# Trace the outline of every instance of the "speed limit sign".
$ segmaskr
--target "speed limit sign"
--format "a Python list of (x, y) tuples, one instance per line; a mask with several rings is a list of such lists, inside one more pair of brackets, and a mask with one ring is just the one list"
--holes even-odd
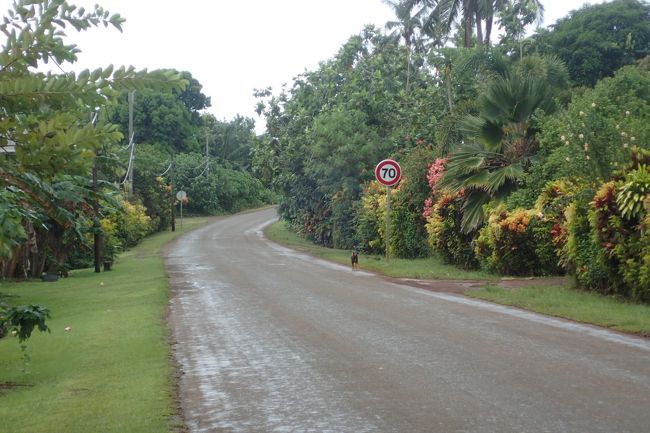
[(396, 185), (399, 181), (401, 177), (401, 169), (399, 164), (395, 161), (391, 159), (386, 159), (377, 164), (375, 171), (375, 175), (377, 180), (383, 185), (388, 186), (392, 186)]

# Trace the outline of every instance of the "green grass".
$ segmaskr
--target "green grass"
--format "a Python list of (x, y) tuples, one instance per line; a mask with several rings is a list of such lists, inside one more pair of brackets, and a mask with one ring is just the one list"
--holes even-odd
[(603, 326), (624, 332), (650, 336), (650, 305), (626, 303), (619, 300), (594, 293), (580, 291), (566, 287), (552, 286), (548, 287), (540, 286), (534, 287), (530, 286), (517, 289), (507, 289), (492, 287), (466, 293), (470, 296), (506, 305), (514, 306), (548, 315), (567, 318), (575, 321)]
[[(514, 289), (494, 287), (500, 277), (481, 272), (467, 272), (442, 263), (438, 258), (419, 259), (415, 260), (391, 259), (387, 261), (381, 256), (360, 256), (360, 267), (374, 272), (393, 277), (427, 279), (471, 279), (482, 280), (491, 285), (484, 289), (468, 291), (466, 295), (502, 304), (585, 323), (607, 327), (624, 332), (650, 336), (650, 306), (629, 303), (594, 293), (583, 292), (566, 287), (538, 285)], [(321, 258), (348, 265), (350, 251), (319, 247), (291, 232), (282, 221), (268, 227), (266, 234), (271, 240)]]
[[(361, 254), (359, 260), (359, 268), (392, 277), (401, 278), (434, 279), (472, 279), (492, 281), (499, 278), (495, 276), (481, 271), (463, 271), (453, 266), (444, 264), (439, 258), (434, 257), (419, 259), (406, 259), (392, 258), (387, 260), (382, 256)], [(315, 245), (309, 241), (297, 235), (287, 228), (286, 224), (280, 221), (273, 224), (267, 228), (265, 232), (268, 238), (279, 243), (320, 258), (347, 265), (350, 265), (350, 250), (343, 250), (327, 248)]]
[[(0, 431), (11, 425), (11, 433), (56, 432), (76, 433), (119, 432), (157, 433), (175, 431), (175, 398), (172, 360), (164, 318), (169, 297), (169, 288), (159, 249), (175, 237), (205, 223), (207, 219), (184, 219), (182, 230), (161, 233), (146, 239), (140, 246), (121, 255), (110, 272), (94, 273), (92, 269), (73, 271), (69, 278), (47, 283), (36, 281), (0, 284), (0, 290), (12, 304), (40, 304), (50, 309), (52, 317), (47, 323), (51, 329), (51, 334), (35, 332), (27, 343), (32, 359), (27, 374), (22, 371), (24, 366), (17, 338), (7, 337), (0, 341)], [(7, 382), (26, 386), (7, 387)], [(73, 327), (70, 332), (63, 331), (66, 326)]]

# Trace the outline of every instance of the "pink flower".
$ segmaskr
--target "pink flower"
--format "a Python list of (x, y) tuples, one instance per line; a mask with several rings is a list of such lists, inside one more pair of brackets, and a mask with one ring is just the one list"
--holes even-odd
[(433, 192), (436, 192), (436, 187), (442, 177), (443, 177), (447, 160), (446, 158), (438, 158), (430, 165), (428, 170), (427, 177), (428, 183)]
[(424, 209), (422, 215), (425, 219), (427, 219), (431, 217), (432, 213), (433, 203), (433, 199), (430, 197), (425, 200), (424, 205)]

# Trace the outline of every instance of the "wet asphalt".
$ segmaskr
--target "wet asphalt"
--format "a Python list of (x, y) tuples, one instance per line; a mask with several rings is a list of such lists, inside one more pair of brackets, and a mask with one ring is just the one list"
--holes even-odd
[(274, 208), (224, 218), (177, 240), (167, 251), (166, 263), (173, 291), (168, 317), (180, 372), (180, 400), (187, 425), (192, 432), (422, 432), (531, 433), (535, 432), (644, 433), (650, 432), (650, 340), (617, 333), (466, 298), (461, 295), (438, 293), (391, 282), (369, 273), (325, 262), (274, 244), (263, 237), (262, 228), (276, 218)]

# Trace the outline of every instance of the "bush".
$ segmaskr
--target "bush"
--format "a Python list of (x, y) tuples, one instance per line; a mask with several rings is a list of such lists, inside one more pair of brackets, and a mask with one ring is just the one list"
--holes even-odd
[(389, 246), (391, 255), (402, 258), (415, 258), (428, 256), (430, 251), (427, 241), (425, 222), (422, 217), (421, 201), (413, 198), (404, 188), (405, 184), (400, 184), (394, 191), (391, 197), (390, 232), (390, 244)]
[(367, 184), (363, 192), (360, 204), (357, 210), (355, 239), (358, 249), (371, 254), (382, 254), (385, 250), (386, 190), (382, 185), (375, 181)]
[(428, 233), (428, 243), (443, 259), (446, 263), (455, 265), (467, 270), (479, 268), (479, 263), (474, 253), (473, 242), (475, 233), (465, 234), (461, 229), (463, 197), (462, 193), (454, 194), (446, 192), (440, 192), (425, 226)]
[[(610, 295), (616, 295), (638, 301), (650, 302), (650, 235), (647, 230), (649, 222), (650, 194), (638, 195), (636, 201), (643, 203), (642, 210), (630, 204), (627, 193), (631, 190), (643, 190), (646, 179), (642, 169), (631, 170), (621, 181), (611, 181), (603, 184), (588, 204), (584, 197), (569, 206), (567, 210), (567, 241), (563, 253), (567, 269), (574, 273), (579, 287)], [(628, 212), (624, 215), (620, 209), (621, 204), (626, 204), (625, 209), (636, 209), (636, 212)]]
[(128, 248), (135, 246), (146, 236), (152, 232), (151, 219), (146, 213), (146, 208), (141, 204), (122, 201), (122, 211), (112, 214), (109, 218), (114, 222), (116, 229), (114, 234), (123, 246)]
[(482, 268), (490, 272), (508, 275), (556, 275), (561, 273), (556, 252), (554, 234), (555, 220), (547, 217), (537, 209), (526, 210), (518, 209), (510, 212), (500, 207), (490, 212), (487, 225), (480, 230), (476, 243), (475, 251)]

